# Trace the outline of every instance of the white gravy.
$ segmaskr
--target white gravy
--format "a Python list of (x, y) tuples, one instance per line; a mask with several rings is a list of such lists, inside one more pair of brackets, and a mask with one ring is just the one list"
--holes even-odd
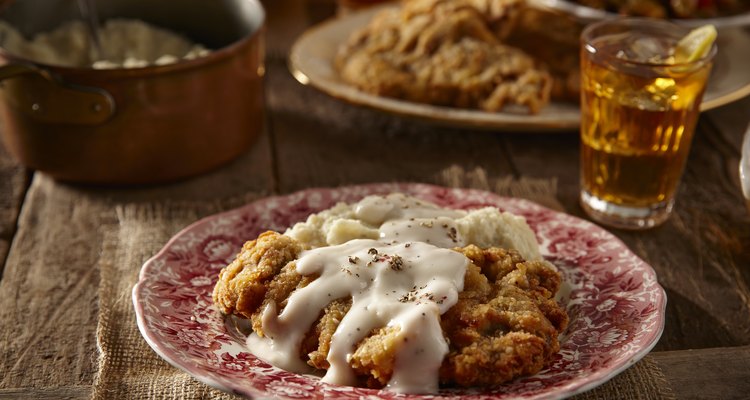
[(399, 194), (386, 196), (373, 196), (360, 201), (355, 210), (357, 217), (379, 228), (379, 239), (355, 239), (339, 245), (316, 248), (302, 253), (295, 267), (301, 275), (320, 274), (318, 278), (305, 287), (294, 291), (280, 315), (274, 303), (263, 309), (262, 322), (265, 338), (253, 333), (248, 339), (248, 346), (255, 355), (278, 367), (300, 373), (310, 372), (310, 367), (299, 358), (301, 342), (322, 311), (332, 300), (351, 297), (353, 304), (333, 335), (327, 360), (330, 366), (322, 380), (333, 384), (356, 385), (355, 375), (349, 363), (358, 343), (376, 329), (383, 327), (395, 327), (396, 356), (393, 374), (387, 385), (388, 390), (405, 393), (423, 393), (436, 392), (438, 388), (438, 372), (448, 348), (440, 326), (440, 316), (457, 302), (469, 261), (465, 256), (448, 248), (463, 246), (464, 242), (457, 230), (454, 219), (463, 214)]

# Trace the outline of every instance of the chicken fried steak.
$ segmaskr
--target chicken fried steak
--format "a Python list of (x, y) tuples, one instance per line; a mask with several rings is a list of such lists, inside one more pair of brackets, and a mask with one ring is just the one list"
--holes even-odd
[[(567, 315), (553, 298), (560, 285), (560, 276), (550, 264), (542, 260), (525, 261), (516, 251), (497, 248), (482, 249), (473, 245), (453, 249), (468, 259), (461, 291), (455, 304), (440, 316), (439, 323), (448, 348), (439, 370), (440, 386), (484, 386), (501, 384), (517, 377), (537, 373), (559, 349), (558, 335), (567, 325)], [(251, 319), (254, 331), (260, 336), (265, 336), (264, 322), (270, 309), (282, 313), (292, 293), (309, 285), (319, 277), (314, 274), (303, 276), (297, 272), (296, 266), (305, 246), (288, 236), (272, 232), (266, 232), (244, 246), (237, 258), (221, 272), (213, 294), (214, 300), (221, 312)], [(358, 385), (375, 388), (385, 387), (394, 375), (398, 351), (403, 345), (398, 325), (383, 324), (366, 332), (347, 358)], [(299, 358), (314, 369), (325, 370), (329, 368), (329, 354), (334, 334), (352, 306), (352, 298), (331, 299), (309, 327), (299, 346)], [(390, 258), (390, 267), (401, 266)]]
[(548, 72), (522, 50), (502, 44), (500, 40), (511, 32), (522, 4), (520, 0), (410, 0), (403, 2), (401, 10), (386, 10), (376, 16), (370, 24), (355, 33), (340, 50), (335, 63), (343, 80), (371, 94), (430, 104), (480, 109), (493, 112), (502, 110), (512, 104), (537, 114), (549, 101), (552, 88), (552, 78)]

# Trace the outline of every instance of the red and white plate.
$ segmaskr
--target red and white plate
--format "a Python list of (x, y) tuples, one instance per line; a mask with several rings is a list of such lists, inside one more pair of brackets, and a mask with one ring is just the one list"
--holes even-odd
[[(485, 191), (446, 188), (421, 184), (393, 183), (306, 190), (288, 195), (262, 199), (237, 209), (200, 220), (174, 236), (160, 252), (143, 265), (139, 281), (133, 289), (133, 299), (139, 328), (145, 339), (161, 357), (205, 383), (223, 390), (251, 397), (268, 397), (284, 399), (313, 398), (355, 399), (366, 398), (432, 398), (444, 396), (463, 396), (474, 399), (517, 399), (562, 398), (585, 391), (605, 382), (635, 363), (652, 349), (663, 332), (666, 298), (653, 269), (633, 253), (612, 234), (589, 222), (548, 209), (526, 200), (502, 197)], [(219, 272), (236, 254), (244, 242), (267, 230), (283, 231), (296, 222), (305, 220), (309, 214), (328, 208), (339, 202), (354, 202), (369, 194), (383, 194), (399, 191), (448, 207), (466, 209), (491, 206), (524, 216), (539, 240), (543, 255), (560, 269), (564, 282), (559, 299), (570, 315), (570, 326), (561, 336), (561, 350), (546, 368), (537, 374), (489, 389), (445, 389), (435, 395), (399, 395), (387, 391), (322, 384), (317, 377), (295, 374), (271, 366), (253, 356), (246, 347), (241, 334), (228, 326), (212, 302), (211, 294)]]

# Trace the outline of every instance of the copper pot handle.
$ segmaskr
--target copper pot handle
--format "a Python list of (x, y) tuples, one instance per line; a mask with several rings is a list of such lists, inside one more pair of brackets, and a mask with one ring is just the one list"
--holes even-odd
[(100, 88), (78, 85), (66, 82), (49, 70), (27, 63), (13, 62), (0, 67), (0, 85), (7, 94), (8, 86), (4, 80), (31, 74), (40, 75), (44, 80), (25, 81), (19, 84), (18, 90), (14, 90), (12, 95), (6, 95), (6, 100), (30, 116), (42, 122), (55, 124), (59, 123), (68, 124), (97, 125), (105, 122), (115, 114), (115, 102), (112, 96), (105, 90)]

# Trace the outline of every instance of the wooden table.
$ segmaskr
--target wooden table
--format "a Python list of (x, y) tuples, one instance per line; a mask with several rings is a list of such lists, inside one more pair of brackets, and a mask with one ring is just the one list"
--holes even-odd
[[(468, 171), (481, 168), (491, 180), (505, 177), (551, 179), (557, 182), (557, 198), (569, 214), (585, 217), (577, 203), (579, 142), (576, 132), (550, 134), (476, 131), (438, 127), (342, 103), (294, 81), (287, 70), (285, 56), (294, 38), (310, 25), (335, 13), (335, 5), (325, 0), (306, 1), (265, 1), (268, 13), (268, 47), (266, 89), (268, 127), (253, 150), (227, 166), (191, 180), (163, 186), (138, 188), (95, 188), (56, 183), (44, 175), (23, 169), (0, 146), (0, 331), (0, 398), (86, 398), (96, 372), (97, 256), (103, 240), (96, 227), (109, 218), (116, 205), (221, 200), (251, 194), (288, 193), (302, 188), (388, 181), (409, 181), (442, 184), (440, 172), (455, 165)], [(656, 270), (668, 296), (666, 329), (650, 358), (660, 365), (678, 398), (747, 398), (750, 394), (750, 216), (740, 193), (737, 168), (742, 135), (750, 120), (750, 97), (702, 114), (674, 214), (664, 226), (647, 232), (612, 231)], [(93, 208), (78, 207), (82, 204), (96, 204)]]

